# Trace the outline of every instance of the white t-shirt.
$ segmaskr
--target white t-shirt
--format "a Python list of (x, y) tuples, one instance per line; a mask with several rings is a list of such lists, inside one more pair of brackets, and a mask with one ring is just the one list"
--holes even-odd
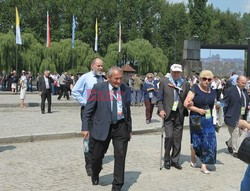
[(21, 87), (23, 88), (27, 88), (27, 79), (25, 75), (22, 75), (20, 81)]

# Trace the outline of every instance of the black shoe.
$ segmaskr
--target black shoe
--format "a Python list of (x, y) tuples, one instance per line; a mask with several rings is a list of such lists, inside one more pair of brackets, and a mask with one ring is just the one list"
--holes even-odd
[(45, 114), (45, 111), (42, 111), (42, 114)]
[(233, 153), (232, 156), (236, 158), (238, 158), (238, 154), (237, 153)]
[(232, 155), (233, 151), (232, 147), (229, 147), (228, 145), (228, 141), (226, 141), (225, 144), (227, 145), (229, 153), (231, 153)]
[(50, 112), (49, 110), (48, 113), (52, 114), (51, 110)]
[(87, 174), (88, 176), (92, 176), (92, 169), (86, 169)]
[(91, 177), (92, 183), (92, 185), (98, 185), (99, 183), (99, 176), (95, 177), (93, 176)]
[(171, 166), (171, 162), (170, 161), (166, 161), (164, 164), (164, 168), (168, 170), (170, 170)]
[(181, 165), (177, 162), (172, 162), (171, 166), (175, 167), (176, 169), (181, 170), (182, 169)]

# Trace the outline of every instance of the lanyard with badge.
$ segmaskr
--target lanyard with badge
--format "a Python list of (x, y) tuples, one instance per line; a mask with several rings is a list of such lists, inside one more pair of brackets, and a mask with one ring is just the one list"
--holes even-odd
[(240, 104), (242, 104), (241, 109), (241, 115), (245, 115), (246, 108), (245, 107), (245, 96), (243, 92), (243, 90), (241, 90), (241, 102), (244, 102)]
[(118, 90), (116, 93), (116, 95), (115, 95), (113, 90), (111, 94), (113, 97), (117, 102), (117, 116), (118, 118), (122, 117), (123, 113), (122, 112), (122, 100), (121, 95)]
[[(212, 117), (211, 112), (211, 110), (208, 104), (208, 99), (206, 95), (205, 98), (206, 96), (205, 103), (206, 106), (205, 107), (206, 114), (205, 112), (205, 117), (206, 119), (210, 119)], [(211, 92), (210, 91), (210, 88), (209, 91), (207, 93)], [(199, 88), (201, 89), (200, 85)]]
[(211, 110), (208, 104), (207, 103), (207, 96), (206, 99), (205, 104), (206, 102), (205, 111), (206, 111), (205, 116), (206, 119), (210, 119), (211, 117)]
[(179, 102), (179, 98), (180, 96), (178, 91), (180, 90), (174, 89), (174, 102), (172, 107), (172, 111), (176, 111), (178, 107)]

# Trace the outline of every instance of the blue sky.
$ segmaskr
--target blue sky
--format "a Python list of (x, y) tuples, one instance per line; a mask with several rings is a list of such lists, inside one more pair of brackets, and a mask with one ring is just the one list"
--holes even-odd
[[(248, 14), (250, 11), (250, 0), (208, 0), (208, 3), (212, 3), (215, 8), (219, 8), (220, 10), (225, 11), (228, 9), (232, 12), (234, 12), (239, 13), (239, 12), (243, 14), (243, 13), (247, 12)], [(167, 0), (170, 2), (174, 3), (179, 2), (183, 2), (187, 4), (188, 2), (188, 0)]]
[(208, 49), (201, 49), (201, 58), (207, 58), (213, 55), (219, 54), (220, 56), (220, 58), (232, 58), (230, 59), (236, 58), (240, 58), (244, 60), (245, 52), (244, 50), (227, 50), (211, 49), (212, 50)]

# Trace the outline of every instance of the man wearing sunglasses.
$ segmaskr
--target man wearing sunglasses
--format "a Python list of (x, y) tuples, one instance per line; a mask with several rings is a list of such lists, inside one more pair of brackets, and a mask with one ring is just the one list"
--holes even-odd
[(158, 99), (157, 105), (159, 112), (160, 117), (164, 120), (165, 136), (165, 147), (164, 164), (164, 168), (169, 170), (172, 166), (180, 170), (183, 169), (179, 163), (180, 154), (181, 150), (181, 144), (183, 128), (184, 118), (187, 113), (183, 105), (183, 101), (184, 101), (190, 89), (190, 85), (185, 79), (181, 77), (182, 70), (182, 66), (178, 64), (173, 64), (170, 69), (171, 69), (171, 75), (169, 78), (163, 77), (160, 82), (160, 85), (158, 93)]
[(231, 87), (226, 90), (224, 97), (224, 101), (225, 105), (224, 110), (224, 119), (225, 123), (228, 127), (229, 135), (230, 133), (230, 138), (226, 143), (229, 152), (233, 154), (234, 157), (237, 157), (237, 152), (239, 147), (241, 143), (245, 137), (245, 132), (237, 127), (237, 123), (239, 119), (245, 119), (246, 121), (248, 109), (248, 103), (249, 101), (247, 92), (245, 88), (247, 80), (245, 76), (238, 76), (237, 80), (236, 81), (236, 85)]

